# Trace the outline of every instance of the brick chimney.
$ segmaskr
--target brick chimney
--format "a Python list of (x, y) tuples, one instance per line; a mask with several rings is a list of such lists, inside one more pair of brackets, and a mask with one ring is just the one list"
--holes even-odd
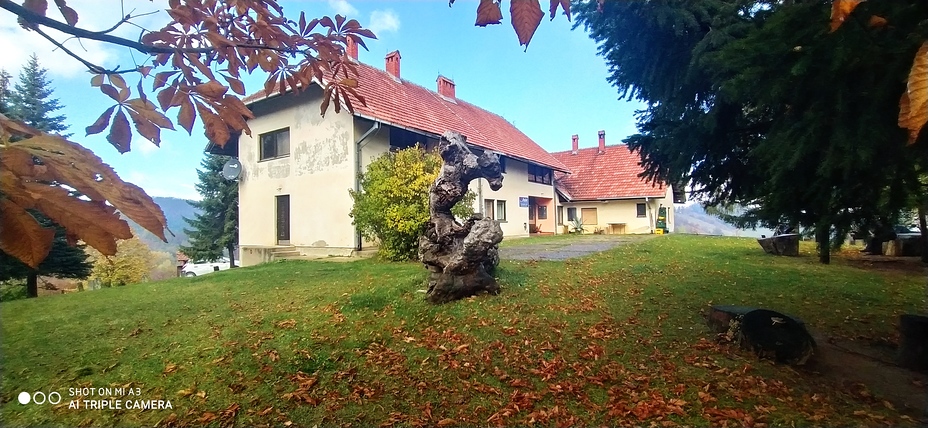
[(396, 78), (400, 80), (400, 61), (401, 59), (400, 52), (397, 50), (386, 55), (385, 60), (385, 67), (387, 72)]
[(579, 137), (577, 134), (573, 134), (575, 135), (572, 135), (572, 154), (574, 155), (578, 154), (579, 146)]
[(358, 49), (358, 45), (352, 37), (347, 37), (346, 52), (349, 58), (351, 58), (357, 63), (359, 50)]
[(443, 76), (439, 75), (437, 79), (437, 92), (441, 95), (450, 98), (455, 99), (455, 83), (451, 80)]
[(601, 129), (598, 133), (599, 147), (599, 154), (601, 154), (605, 153), (605, 131)]

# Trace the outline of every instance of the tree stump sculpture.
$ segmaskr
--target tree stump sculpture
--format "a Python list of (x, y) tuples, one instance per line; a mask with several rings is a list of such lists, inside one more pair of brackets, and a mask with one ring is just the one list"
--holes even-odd
[(503, 240), (503, 232), (495, 220), (476, 214), (462, 224), (455, 219), (450, 209), (467, 194), (469, 184), (473, 179), (486, 178), (493, 191), (501, 188), (503, 179), (497, 154), (485, 152), (479, 157), (473, 154), (465, 144), (465, 137), (456, 132), (448, 131), (442, 136), (439, 146), (439, 152), (443, 162), (442, 170), (431, 188), (429, 197), (430, 217), (425, 233), (419, 240), (419, 258), (430, 272), (426, 298), (433, 303), (444, 303), (482, 293), (498, 294), (500, 288), (492, 274), (499, 262), (498, 245)]

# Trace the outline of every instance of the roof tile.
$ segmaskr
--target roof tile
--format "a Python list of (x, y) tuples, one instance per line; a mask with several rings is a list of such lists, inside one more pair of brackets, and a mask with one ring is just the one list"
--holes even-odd
[[(409, 81), (397, 79), (385, 71), (360, 63), (358, 67), (360, 85), (356, 91), (366, 100), (366, 105), (354, 104), (355, 114), (379, 120), (402, 127), (439, 135), (450, 130), (459, 132), (467, 137), (468, 143), (516, 158), (530, 161), (560, 171), (570, 171), (567, 167), (510, 123), (500, 116), (457, 98), (451, 99)], [(266, 93), (262, 90), (243, 99), (246, 104), (266, 98)]]
[(597, 200), (654, 197), (664, 196), (666, 191), (662, 182), (650, 182), (638, 176), (644, 170), (639, 164), (639, 157), (629, 149), (627, 145), (605, 146), (604, 154), (599, 154), (599, 147), (580, 149), (575, 155), (570, 151), (557, 152), (551, 154), (571, 170), (572, 174), (556, 174), (556, 185), (561, 192), (571, 200)]

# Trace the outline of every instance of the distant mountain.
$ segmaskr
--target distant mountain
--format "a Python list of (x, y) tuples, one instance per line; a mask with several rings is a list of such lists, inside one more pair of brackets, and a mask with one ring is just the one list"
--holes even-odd
[(768, 229), (753, 229), (747, 230), (737, 228), (725, 222), (719, 218), (707, 213), (700, 204), (693, 204), (681, 207), (675, 209), (675, 232), (680, 233), (705, 234), (712, 235), (757, 237), (758, 239), (761, 235), (772, 236), (773, 231)]
[(175, 234), (172, 236), (166, 232), (167, 244), (131, 220), (127, 220), (134, 233), (154, 251), (167, 252), (173, 257), (180, 246), (189, 244), (189, 239), (182, 229), (189, 227), (183, 218), (193, 218), (199, 211), (188, 203), (188, 200), (170, 197), (153, 197), (154, 202), (158, 204), (164, 213), (169, 229)]

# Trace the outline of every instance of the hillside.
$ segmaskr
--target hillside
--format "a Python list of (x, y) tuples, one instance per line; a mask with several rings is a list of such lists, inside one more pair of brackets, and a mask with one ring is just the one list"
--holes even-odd
[(681, 207), (675, 209), (675, 232), (680, 233), (731, 236), (758, 237), (762, 235), (772, 236), (772, 230), (766, 229), (753, 229), (747, 230), (737, 228), (712, 215), (708, 214), (699, 203)]
[(173, 257), (179, 246), (188, 244), (189, 240), (183, 229), (187, 227), (187, 223), (182, 219), (187, 218), (191, 218), (198, 213), (198, 210), (189, 204), (187, 200), (170, 197), (153, 197), (154, 202), (158, 204), (164, 213), (168, 224), (168, 228), (174, 233), (174, 237), (166, 233), (167, 244), (131, 220), (127, 219), (134, 233), (154, 251), (167, 252)]

